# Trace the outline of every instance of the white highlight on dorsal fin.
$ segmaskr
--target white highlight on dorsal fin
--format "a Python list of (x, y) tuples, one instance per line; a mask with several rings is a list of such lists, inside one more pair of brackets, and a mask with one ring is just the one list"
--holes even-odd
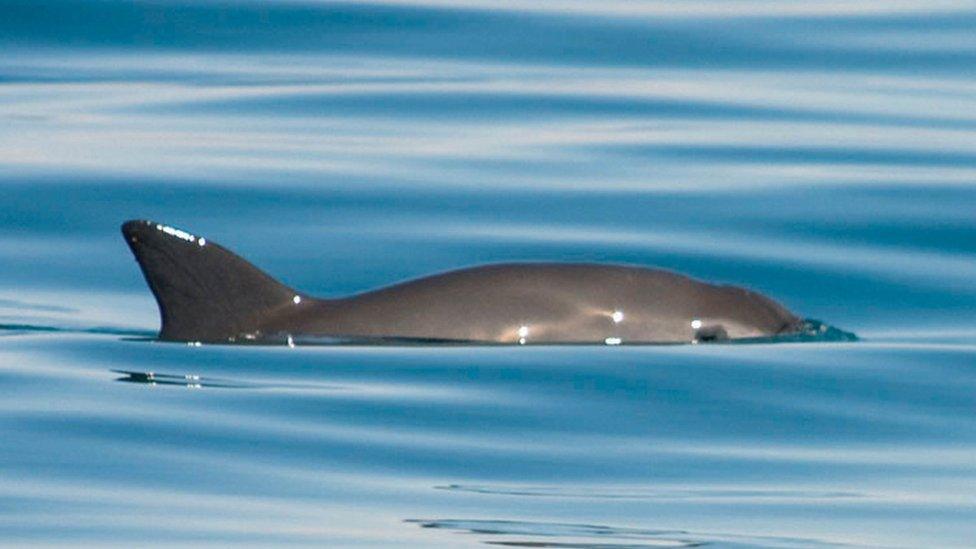
[[(185, 231), (169, 226), (158, 224), (156, 224), (156, 229), (164, 233), (192, 243), (197, 241), (197, 237)], [(205, 244), (205, 240), (201, 239), (201, 246)]]

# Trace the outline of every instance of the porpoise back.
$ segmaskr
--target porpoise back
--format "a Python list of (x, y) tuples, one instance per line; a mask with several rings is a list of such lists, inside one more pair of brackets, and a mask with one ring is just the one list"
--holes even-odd
[(671, 271), (623, 265), (568, 263), (519, 263), (486, 265), (437, 274), (343, 298), (320, 299), (289, 288), (225, 248), (205, 238), (152, 221), (136, 220), (124, 223), (121, 229), (159, 305), (161, 321), (160, 340), (215, 342), (273, 342), (302, 337), (368, 341), (400, 341), (490, 344), (592, 344), (689, 343), (750, 339), (795, 334), (809, 327), (803, 320), (769, 298), (744, 288), (706, 283)]

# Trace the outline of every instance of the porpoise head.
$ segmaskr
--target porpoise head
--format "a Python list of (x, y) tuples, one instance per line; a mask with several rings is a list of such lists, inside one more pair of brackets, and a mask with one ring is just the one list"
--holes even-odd
[(691, 320), (691, 327), (694, 332), (694, 341), (699, 342), (721, 341), (731, 339), (757, 338), (783, 335), (797, 332), (803, 327), (803, 320), (775, 301), (761, 294), (738, 286), (706, 285), (701, 301), (700, 317)]

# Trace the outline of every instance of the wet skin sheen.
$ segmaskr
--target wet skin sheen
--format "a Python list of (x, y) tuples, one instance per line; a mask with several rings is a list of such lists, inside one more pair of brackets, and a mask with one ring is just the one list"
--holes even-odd
[(680, 343), (763, 337), (794, 333), (802, 328), (802, 320), (771, 299), (740, 287), (709, 284), (670, 271), (620, 265), (553, 263), (521, 263), (484, 265), (434, 275), (343, 298), (322, 300), (288, 288), (238, 256), (211, 241), (156, 222), (139, 220), (126, 222), (121, 228), (159, 304), (162, 322), (159, 338), (169, 340), (217, 342), (234, 342), (296, 336), (427, 340), (503, 344), (578, 343)]

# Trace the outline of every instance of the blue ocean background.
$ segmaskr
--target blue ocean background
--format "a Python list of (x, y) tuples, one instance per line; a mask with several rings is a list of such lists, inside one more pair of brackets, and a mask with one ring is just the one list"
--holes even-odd
[[(667, 546), (752, 547), (972, 547), (976, 540), (976, 7), (964, 1), (636, 1), (396, 0), (363, 2), (210, 0), (0, 0), (0, 546), (285, 546), (637, 548)], [(641, 347), (203, 346), (155, 342), (158, 309), (118, 231), (122, 220), (155, 219), (223, 243), (286, 283), (309, 293), (336, 296), (472, 264), (518, 260), (615, 262), (660, 267), (762, 291), (800, 314), (858, 333), (859, 342)]]

